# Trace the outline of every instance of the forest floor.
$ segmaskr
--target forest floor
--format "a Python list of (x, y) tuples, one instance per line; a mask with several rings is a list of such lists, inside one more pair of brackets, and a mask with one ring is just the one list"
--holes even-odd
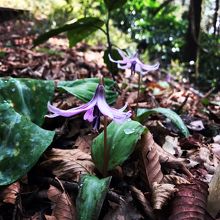
[[(167, 74), (159, 70), (142, 77), (142, 87), (138, 103), (139, 108), (145, 108), (149, 109), (161, 107), (171, 109), (180, 115), (190, 132), (190, 136), (186, 138), (179, 131), (173, 123), (161, 114), (154, 114), (142, 123), (150, 130), (148, 134), (143, 141), (141, 149), (136, 149), (132, 155), (120, 166), (109, 173), (112, 177), (108, 192), (102, 207), (99, 219), (135, 220), (142, 219), (213, 219), (220, 218), (219, 204), (213, 205), (213, 195), (219, 198), (220, 192), (208, 187), (213, 176), (219, 168), (220, 156), (220, 94), (210, 90), (206, 95), (193, 88), (189, 82), (184, 83), (176, 80), (174, 76), (167, 80)], [(54, 124), (50, 124), (50, 128), (56, 130), (56, 137), (52, 144), (31, 171), (26, 176), (14, 183), (0, 190), (0, 219), (75, 219), (75, 201), (79, 186), (80, 175), (91, 172), (101, 178), (101, 174), (93, 167), (90, 152), (93, 138), (98, 134), (91, 131), (91, 126), (80, 116), (69, 119), (57, 119)], [(17, 78), (26, 77), (34, 79), (51, 80), (72, 80), (103, 76), (108, 78), (112, 78), (102, 59), (104, 47), (100, 46), (91, 47), (84, 43), (77, 44), (75, 48), (68, 48), (68, 42), (63, 36), (50, 39), (48, 42), (36, 48), (32, 48), (33, 39), (37, 36), (31, 32), (32, 22), (18, 20), (0, 23), (0, 77), (6, 77), (10, 76)], [(128, 108), (134, 112), (137, 100), (137, 88), (138, 78), (135, 74), (131, 79), (128, 72), (121, 72), (115, 76), (118, 86), (119, 95), (114, 107), (118, 108), (127, 102)], [(55, 95), (54, 102), (58, 107), (66, 109), (77, 106), (81, 103), (75, 97), (68, 95), (62, 97)], [(78, 160), (82, 165), (78, 167), (63, 153), (67, 150), (74, 151), (78, 150), (79, 156), (72, 160)], [(57, 161), (53, 161), (54, 154), (58, 159)], [(47, 119), (43, 127), (47, 127)], [(84, 158), (83, 166), (80, 161)], [(44, 161), (46, 167), (41, 165)]]

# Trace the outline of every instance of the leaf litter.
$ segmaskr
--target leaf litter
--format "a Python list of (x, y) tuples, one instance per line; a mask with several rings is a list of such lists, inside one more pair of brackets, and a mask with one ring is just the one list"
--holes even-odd
[[(146, 120), (145, 125), (149, 130), (138, 143), (132, 155), (122, 164), (110, 172), (112, 178), (107, 195), (102, 207), (99, 219), (175, 219), (217, 219), (220, 215), (219, 202), (220, 190), (216, 190), (219, 185), (220, 137), (220, 116), (219, 93), (203, 94), (196, 90), (174, 80), (170, 82), (165, 86), (161, 83), (165, 78), (152, 74), (143, 77), (144, 88), (139, 99), (138, 107), (150, 109), (159, 107), (172, 109), (180, 116), (190, 130), (190, 136), (186, 138), (164, 117), (160, 115), (152, 115)], [(93, 174), (100, 177), (100, 173), (96, 170), (92, 160), (90, 150), (92, 143), (97, 134), (92, 132), (88, 124), (84, 123), (80, 117), (76, 117), (66, 120), (59, 118), (51, 121), (45, 120), (44, 127), (56, 130), (56, 136), (52, 144), (31, 171), (27, 174), (27, 178), (22, 178), (13, 184), (0, 188), (0, 219), (7, 219), (62, 219), (75, 219), (75, 203), (79, 187), (79, 177), (84, 174)], [(13, 30), (17, 36), (6, 37), (11, 34), (1, 26), (1, 32), (6, 33), (0, 44), (1, 48), (6, 54), (1, 60), (0, 72), (1, 76), (28, 77), (36, 79), (71, 80), (93, 77), (100, 75), (112, 78), (102, 60), (103, 47), (92, 47), (84, 43), (71, 49), (67, 48), (67, 43), (62, 37), (58, 37), (34, 50), (29, 49), (35, 36), (25, 31), (31, 24), (26, 21), (20, 21), (21, 30)], [(132, 85), (137, 82), (137, 78), (127, 79), (120, 72), (116, 78), (119, 88), (123, 84), (124, 90), (119, 92), (119, 98), (115, 101), (120, 107), (126, 100), (132, 109), (136, 106), (137, 93), (134, 87), (128, 85), (130, 80)], [(64, 109), (79, 105), (80, 101), (66, 93), (61, 95), (56, 92), (54, 102)], [(7, 21), (7, 26), (12, 26), (11, 21)], [(14, 47), (6, 47), (7, 43)]]

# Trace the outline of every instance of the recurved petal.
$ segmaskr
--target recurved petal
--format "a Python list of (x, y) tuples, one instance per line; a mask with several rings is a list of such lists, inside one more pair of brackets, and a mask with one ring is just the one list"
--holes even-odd
[(124, 59), (128, 59), (128, 58), (125, 54), (123, 50), (120, 50), (118, 47), (117, 50), (120, 55), (123, 59), (124, 61)]
[(92, 122), (94, 119), (93, 113), (94, 107), (86, 111), (86, 113), (84, 115), (84, 120), (89, 120), (87, 121)]
[(117, 111), (115, 112), (120, 111), (122, 112), (127, 108), (128, 104), (129, 103), (125, 103), (125, 104), (122, 108), (118, 109), (113, 108), (111, 107), (112, 112), (113, 111)]
[(94, 107), (96, 103), (96, 100), (94, 99), (89, 102), (79, 107), (73, 108), (67, 110), (63, 110), (56, 107), (52, 105), (48, 102), (48, 110), (52, 113), (56, 115), (51, 117), (63, 116), (64, 117), (70, 117), (78, 114), (82, 112), (84, 112)]
[(120, 64), (118, 63), (122, 64), (126, 64), (128, 61), (126, 59), (124, 60), (125, 59), (121, 60), (115, 60), (110, 56), (112, 55), (108, 54), (109, 60), (112, 62), (116, 63)]
[(131, 63), (129, 62), (127, 63), (125, 64), (127, 65), (121, 65), (119, 62), (117, 65), (118, 68), (123, 69), (127, 69), (131, 68)]
[(113, 117), (114, 115), (113, 120), (118, 123), (122, 123), (130, 118), (132, 114), (131, 111), (125, 112), (123, 112), (119, 110), (112, 109)]
[(157, 64), (151, 65), (142, 64), (140, 65), (143, 70), (143, 72), (155, 71), (156, 70), (159, 68), (159, 63), (155, 63)]

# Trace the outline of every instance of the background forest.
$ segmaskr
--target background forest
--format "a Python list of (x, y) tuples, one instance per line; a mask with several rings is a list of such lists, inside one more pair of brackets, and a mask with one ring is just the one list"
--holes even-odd
[[(129, 49), (134, 52), (137, 47), (143, 59), (154, 60), (159, 60), (164, 71), (168, 71), (177, 77), (189, 79), (197, 85), (200, 85), (200, 89), (207, 90), (211, 87), (219, 87), (220, 68), (219, 64), (220, 50), (220, 37), (219, 0), (205, 0), (192, 1), (184, 0), (180, 1), (176, 0), (149, 0), (145, 1), (139, 0), (129, 0), (123, 6), (111, 12), (110, 29), (110, 34), (112, 43), (123, 49)], [(108, 16), (102, 0), (80, 0), (35, 1), (26, 0), (24, 1), (0, 1), (0, 5), (10, 7), (18, 8), (27, 10), (31, 12), (30, 16), (34, 16), (39, 19), (35, 24), (32, 31), (40, 33), (44, 33), (47, 30), (64, 25), (66, 22), (84, 17), (93, 16), (104, 18)], [(95, 45), (99, 44), (106, 45), (105, 36), (99, 31), (87, 38), (86, 42)]]

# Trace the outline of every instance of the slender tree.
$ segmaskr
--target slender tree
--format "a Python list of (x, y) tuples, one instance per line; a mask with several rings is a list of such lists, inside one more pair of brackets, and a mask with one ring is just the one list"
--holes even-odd
[(216, 35), (217, 33), (217, 22), (218, 16), (219, 6), (219, 2), (220, 4), (219, 0), (215, 0), (215, 10), (213, 19), (213, 23), (214, 33), (212, 34)]
[(200, 26), (201, 18), (202, 4), (202, 0), (190, 0), (189, 11), (189, 23), (187, 32), (186, 37), (185, 49), (184, 54), (184, 61), (187, 62), (192, 61), (190, 60), (196, 61), (197, 59), (198, 52), (199, 46), (199, 42)]

